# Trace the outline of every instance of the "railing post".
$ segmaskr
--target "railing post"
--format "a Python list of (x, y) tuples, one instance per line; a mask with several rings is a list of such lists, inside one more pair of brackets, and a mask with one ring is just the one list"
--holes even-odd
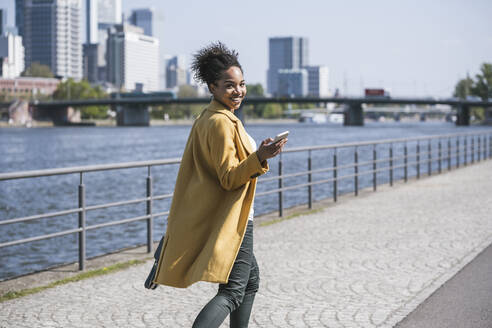
[(358, 196), (358, 149), (356, 145), (354, 155), (354, 190), (355, 196)]
[(451, 139), (449, 136), (448, 141), (448, 159), (447, 157), (448, 161), (448, 171), (451, 170)]
[(148, 199), (147, 198), (146, 207), (146, 213), (148, 217), (147, 220), (147, 252), (150, 253), (152, 252), (153, 240), (153, 225), (152, 206), (153, 202), (152, 198), (153, 192), (153, 188), (151, 172), (151, 167), (149, 164), (148, 169), (148, 175), (146, 181), (146, 195)]
[(373, 191), (376, 191), (377, 189), (377, 171), (376, 173), (377, 167), (377, 162), (376, 164), (377, 159), (376, 144), (374, 144), (373, 147)]
[(472, 165), (474, 163), (475, 157), (474, 140), (475, 139), (473, 135), (472, 134), (471, 147), (471, 157), (472, 155), (471, 161)]
[(408, 180), (408, 149), (407, 144), (405, 141), (404, 148), (404, 181), (407, 182)]
[(420, 177), (420, 141), (417, 141), (416, 151), (417, 167), (417, 179), (421, 178)]
[(390, 186), (393, 186), (393, 145), (391, 142), (389, 152), (390, 160), (389, 164), (390, 166), (389, 170)]
[(456, 139), (456, 167), (459, 168), (460, 164), (460, 153), (459, 149), (460, 147), (459, 136), (457, 136)]
[(442, 173), (442, 146), (441, 139), (439, 139), (438, 142), (438, 172), (439, 174)]
[(467, 139), (468, 139), (466, 135), (464, 138), (464, 163), (463, 161), (464, 166), (467, 166), (468, 148), (467, 150)]
[(483, 158), (485, 161), (487, 157), (486, 154), (486, 145), (487, 139), (486, 141), (486, 137), (484, 134), (483, 139)]
[(481, 160), (481, 137), (479, 134), (477, 139), (478, 143), (478, 148), (477, 146), (478, 152), (477, 151), (478, 162), (482, 161)]
[[(312, 182), (312, 175), (311, 171), (312, 169), (312, 165), (311, 150), (309, 150), (308, 155), (308, 172), (309, 170), (308, 177), (308, 183), (310, 183)], [(310, 184), (308, 187), (308, 205), (311, 210), (312, 207), (312, 185)]]
[(428, 144), (428, 176), (431, 176), (432, 170), (432, 164), (431, 147), (431, 139), (429, 139)]
[(337, 200), (337, 150), (338, 149), (334, 148), (333, 161), (333, 199), (335, 203)]
[(492, 135), (490, 135), (489, 138), (489, 158), (492, 158)]
[[(282, 189), (283, 187), (282, 172), (282, 155), (281, 152), (279, 156), (278, 171), (278, 177), (279, 175), (278, 185), (279, 189)], [(283, 215), (283, 194), (281, 190), (280, 190), (278, 194), (279, 216), (282, 217)]]
[(79, 207), (81, 210), (78, 215), (79, 222), (79, 226), (82, 230), (78, 232), (79, 242), (79, 270), (85, 270), (86, 248), (86, 225), (85, 196), (85, 186), (83, 183), (83, 172), (80, 172), (80, 183), (78, 189)]

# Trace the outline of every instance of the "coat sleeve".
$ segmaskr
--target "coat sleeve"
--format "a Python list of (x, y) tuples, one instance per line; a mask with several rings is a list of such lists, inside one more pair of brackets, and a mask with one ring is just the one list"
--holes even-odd
[(265, 160), (262, 166), (255, 151), (243, 160), (239, 161), (236, 147), (234, 143), (235, 127), (231, 121), (226, 118), (217, 120), (212, 124), (212, 130), (209, 134), (209, 142), (211, 154), (211, 158), (221, 185), (225, 190), (233, 190), (238, 188), (246, 183), (250, 180), (268, 171), (268, 165)]

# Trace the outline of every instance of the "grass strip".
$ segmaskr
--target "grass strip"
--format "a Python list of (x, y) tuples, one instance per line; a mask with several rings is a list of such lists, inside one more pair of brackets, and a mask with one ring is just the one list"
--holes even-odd
[[(96, 269), (81, 273), (77, 275), (56, 281), (44, 286), (25, 289), (18, 291), (11, 291), (6, 293), (0, 297), (0, 303), (6, 301), (22, 297), (40, 292), (45, 290), (51, 288), (69, 283), (103, 275), (122, 270), (132, 266), (145, 263), (148, 259), (142, 260), (132, 260), (125, 262), (119, 263), (98, 269)], [(286, 217), (276, 219), (261, 223), (260, 226), (267, 226), (298, 217), (304, 215), (313, 214), (321, 211), (325, 208), (318, 208), (320, 209), (315, 209), (292, 214)]]
[(18, 291), (11, 291), (6, 293), (0, 297), (0, 303), (6, 301), (37, 293), (47, 289), (62, 285), (69, 283), (103, 275), (122, 270), (132, 266), (145, 263), (148, 260), (130, 260), (130, 261), (119, 263), (98, 269), (96, 269), (81, 273), (74, 276), (62, 279), (51, 283), (47, 285), (38, 287), (25, 289)]
[(292, 219), (299, 216), (317, 213), (325, 209), (323, 208), (318, 208), (320, 209), (315, 209), (307, 211), (305, 211), (289, 215), (289, 216), (276, 219), (260, 223), (260, 226), (267, 226), (278, 223), (284, 221)]

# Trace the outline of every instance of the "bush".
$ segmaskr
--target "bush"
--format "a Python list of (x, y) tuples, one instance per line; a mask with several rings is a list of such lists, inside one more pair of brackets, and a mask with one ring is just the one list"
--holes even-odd
[(274, 103), (270, 103), (265, 105), (262, 115), (265, 118), (281, 118), (283, 114), (283, 110), (281, 105), (279, 104)]
[[(53, 99), (58, 100), (77, 100), (100, 99), (105, 99), (108, 95), (98, 86), (92, 88), (88, 81), (84, 80), (77, 82), (70, 78), (59, 84), (53, 95)], [(89, 106), (81, 108), (81, 117), (84, 119), (100, 119), (107, 118), (108, 106)]]

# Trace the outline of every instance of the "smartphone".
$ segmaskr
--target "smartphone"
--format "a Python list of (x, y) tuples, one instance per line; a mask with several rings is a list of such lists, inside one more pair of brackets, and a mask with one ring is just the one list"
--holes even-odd
[(274, 138), (273, 143), (276, 143), (281, 140), (287, 137), (289, 133), (289, 131), (285, 131), (279, 134)]

